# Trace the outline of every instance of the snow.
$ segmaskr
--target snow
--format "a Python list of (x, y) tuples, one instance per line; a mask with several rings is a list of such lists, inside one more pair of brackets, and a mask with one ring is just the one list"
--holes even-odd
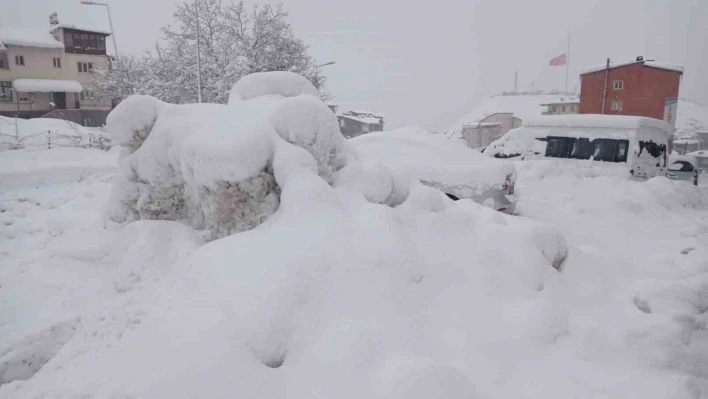
[(56, 49), (63, 49), (64, 45), (55, 39), (49, 32), (38, 30), (33, 30), (25, 28), (11, 27), (3, 24), (0, 30), (0, 42), (6, 46), (9, 45), (31, 47), (49, 48)]
[(51, 118), (36, 118), (27, 120), (19, 118), (0, 117), (0, 150), (11, 148), (46, 148), (53, 145), (54, 147), (103, 145), (110, 146), (105, 133), (99, 128), (84, 127), (70, 121)]
[(20, 92), (43, 92), (47, 93), (52, 92), (63, 92), (78, 93), (82, 91), (83, 89), (81, 85), (78, 81), (66, 80), (40, 79), (26, 79), (13, 79), (12, 84), (14, 89)]
[[(75, 148), (5, 151), (0, 158), (0, 386), (0, 399), (51, 397), (116, 398), (432, 398), (702, 398), (708, 391), (708, 297), (708, 188), (657, 178), (641, 183), (614, 176), (591, 176), (583, 166), (542, 161), (512, 163), (487, 159), (455, 141), (414, 129), (369, 134), (344, 142), (326, 133), (335, 115), (311, 95), (287, 97), (269, 94), (232, 104), (169, 105), (135, 96), (124, 100), (112, 116), (111, 134), (127, 148), (107, 152)], [(254, 228), (211, 239), (187, 220), (141, 220), (120, 224), (105, 219), (106, 204), (114, 199), (112, 178), (123, 178), (131, 185), (167, 199), (191, 201), (192, 206), (215, 207), (237, 205), (271, 191), (248, 186), (275, 181), (278, 187), (277, 209)], [(451, 201), (439, 190), (401, 178), (390, 165), (406, 162), (413, 169), (415, 156), (461, 180), (491, 165), (517, 172), (518, 217), (502, 214), (469, 200)], [(226, 185), (212, 179), (260, 168), (266, 146), (271, 151), (258, 175)], [(201, 213), (233, 221), (234, 213)], [(144, 106), (134, 121), (123, 119)], [(327, 167), (346, 159), (341, 169)], [(234, 197), (233, 188), (250, 195)], [(215, 190), (200, 183), (217, 183)]]
[(381, 118), (362, 115), (355, 115), (347, 114), (343, 113), (336, 116), (351, 120), (366, 124), (377, 124), (382, 123), (380, 119)]
[[(632, 60), (634, 61), (622, 62), (610, 62), (610, 69), (634, 64), (637, 63), (643, 63), (644, 66), (667, 70), (677, 72), (683, 73), (685, 68), (681, 65), (664, 62), (653, 61), (649, 60), (641, 61)], [(601, 65), (599, 65), (586, 68), (580, 71), (580, 75), (592, 73), (605, 70), (607, 67), (606, 63)]]
[[(147, 220), (124, 225), (102, 222), (101, 212), (110, 192), (109, 175), (99, 169), (103, 163), (87, 159), (85, 169), (94, 172), (82, 179), (56, 181), (49, 168), (36, 174), (48, 177), (40, 186), (14, 186), (3, 180), (0, 252), (3, 259), (0, 275), (0, 353), (4, 384), (0, 386), (0, 398), (65, 397), (337, 397), (475, 397), (484, 398), (613, 397), (697, 398), (708, 390), (705, 321), (705, 260), (708, 255), (708, 213), (705, 190), (659, 178), (641, 184), (612, 177), (585, 177), (575, 168), (557, 168), (545, 161), (517, 163), (520, 216), (505, 216), (466, 200), (451, 202), (431, 188), (418, 185), (400, 207), (371, 204), (328, 184), (311, 168), (291, 166), (278, 212), (258, 228), (204, 244), (195, 230), (176, 222)], [(114, 162), (116, 154), (67, 148), (77, 162), (95, 152)], [(26, 152), (13, 152), (17, 170), (24, 170)]]
[(448, 139), (444, 136), (432, 134), (420, 129), (409, 127), (385, 132), (374, 132), (348, 140), (353, 146), (359, 159), (369, 162), (381, 162), (385, 167), (404, 178), (416, 180), (433, 185), (437, 184), (459, 193), (465, 193), (465, 197), (482, 192), (493, 187), (501, 187), (508, 176), (515, 172), (512, 164), (500, 162), (485, 156), (457, 141)]
[(550, 102), (545, 104), (540, 104), (543, 106), (554, 105), (575, 104), (579, 104), (580, 101), (579, 98), (562, 98), (559, 100)]
[(291, 72), (277, 71), (273, 72), (256, 73), (248, 75), (240, 79), (232, 88), (229, 98), (229, 104), (240, 102), (267, 95), (279, 95), (285, 97), (293, 97), (304, 94), (308, 94), (319, 98), (319, 93), (315, 87), (303, 76)]
[(82, 31), (102, 34), (107, 35), (111, 35), (112, 33), (110, 30), (102, 29), (86, 25), (64, 24), (58, 24), (50, 27), (50, 32), (53, 32), (60, 28), (77, 30)]
[(615, 115), (583, 114), (574, 114), (572, 115), (562, 115), (542, 116), (524, 119), (523, 123), (523, 127), (567, 127), (590, 128), (627, 129), (637, 129), (645, 127), (652, 128), (663, 131), (667, 134), (672, 131), (671, 126), (666, 122), (652, 118), (635, 116)]
[[(207, 231), (210, 237), (215, 238), (256, 227), (278, 209), (278, 195), (288, 174), (278, 169), (292, 167), (287, 162), (307, 164), (301, 157), (312, 157), (319, 176), (330, 182), (334, 180), (334, 173), (346, 164), (348, 151), (334, 115), (318, 97), (300, 92), (317, 92), (309, 81), (292, 73), (274, 72), (245, 77), (234, 86), (232, 93), (241, 99), (228, 105), (208, 104), (172, 105), (144, 96), (133, 96), (125, 100), (109, 115), (107, 128), (114, 140), (126, 149), (126, 157), (121, 160), (121, 174), (116, 177), (110, 215), (113, 221), (122, 222), (143, 219), (187, 220), (191, 226)], [(289, 145), (301, 148), (305, 152), (284, 148)], [(310, 86), (309, 90), (302, 85), (301, 78)], [(281, 155), (287, 160), (284, 164), (277, 158)]]
[(708, 157), (708, 150), (699, 150), (701, 151), (697, 151), (691, 152), (685, 155), (688, 155), (696, 157)]
[(701, 104), (683, 98), (678, 100), (678, 105), (675, 137), (690, 138), (695, 137), (697, 131), (705, 130), (708, 129), (708, 106)]

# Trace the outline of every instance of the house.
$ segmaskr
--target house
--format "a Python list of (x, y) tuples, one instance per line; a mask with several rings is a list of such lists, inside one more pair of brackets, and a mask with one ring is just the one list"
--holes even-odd
[(682, 66), (658, 62), (637, 57), (635, 61), (617, 63), (589, 68), (581, 72), (580, 114), (610, 114), (644, 116), (666, 121), (675, 126), (676, 114), (676, 107), (683, 70)]
[(539, 105), (547, 107), (546, 111), (542, 112), (542, 115), (556, 115), (577, 114), (578, 112), (580, 100), (577, 98), (561, 98), (561, 99), (554, 101), (541, 104)]
[(337, 114), (341, 133), (344, 137), (351, 138), (374, 131), (383, 131), (384, 125), (384, 115), (380, 113), (376, 113), (365, 110), (352, 110)]
[(510, 130), (521, 126), (522, 122), (520, 118), (514, 116), (513, 112), (498, 112), (483, 117), (479, 120), (462, 126), (461, 137), (466, 142), (469, 147), (476, 148), (481, 148), (485, 147), (494, 141), (500, 138)]
[(8, 28), (4, 26), (0, 33), (0, 115), (12, 117), (18, 116), (22, 118), (51, 117), (69, 120), (87, 126), (99, 126), (103, 124), (112, 107), (110, 98), (97, 98), (95, 93), (96, 71), (109, 69), (109, 59), (106, 53), (106, 39), (110, 32), (89, 28), (54, 23), (49, 31)]

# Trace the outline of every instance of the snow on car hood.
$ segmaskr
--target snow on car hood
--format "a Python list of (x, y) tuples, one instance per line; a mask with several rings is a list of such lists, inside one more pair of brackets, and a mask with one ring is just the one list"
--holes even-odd
[(402, 128), (393, 131), (370, 133), (350, 140), (359, 158), (366, 161), (377, 161), (382, 163), (388, 168), (407, 177), (427, 183), (449, 186), (461, 186), (479, 191), (493, 186), (502, 185), (507, 176), (514, 174), (513, 164), (491, 159), (468, 147), (460, 141), (429, 133), (421, 129), (413, 128)]

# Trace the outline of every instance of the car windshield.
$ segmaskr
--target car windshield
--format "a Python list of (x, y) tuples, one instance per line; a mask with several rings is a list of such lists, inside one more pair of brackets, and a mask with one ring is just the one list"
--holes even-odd
[(684, 161), (675, 161), (669, 168), (669, 170), (673, 171), (682, 172), (691, 172), (693, 171), (693, 167), (690, 162)]

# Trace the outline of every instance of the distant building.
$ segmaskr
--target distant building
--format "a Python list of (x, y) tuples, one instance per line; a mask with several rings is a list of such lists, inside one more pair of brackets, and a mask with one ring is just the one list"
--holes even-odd
[(581, 73), (580, 114), (610, 114), (642, 116), (665, 120), (675, 126), (676, 114), (676, 107), (683, 70), (681, 66), (658, 62), (637, 57), (636, 61), (610, 64), (609, 68), (605, 65), (587, 69)]
[(384, 114), (363, 110), (351, 110), (337, 115), (341, 132), (344, 137), (351, 138), (374, 131), (383, 131), (384, 125)]
[(579, 106), (580, 100), (577, 98), (571, 98), (567, 99), (561, 98), (562, 99), (542, 104), (540, 105), (547, 107), (546, 111), (542, 112), (542, 115), (556, 115), (575, 114), (579, 113)]
[(107, 115), (111, 109), (111, 99), (97, 98), (95, 90), (96, 77), (95, 72), (100, 69), (107, 70), (109, 66), (109, 59), (106, 53), (106, 38), (111, 32), (54, 23), (49, 31), (36, 31), (24, 29), (0, 29), (0, 115), (25, 118), (50, 117), (65, 119), (87, 126), (98, 126), (104, 124)]
[(462, 126), (461, 137), (466, 142), (469, 147), (476, 148), (481, 148), (485, 147), (494, 141), (500, 138), (510, 130), (521, 126), (522, 120), (516, 117), (510, 112), (498, 112), (484, 117), (475, 122), (466, 124)]

